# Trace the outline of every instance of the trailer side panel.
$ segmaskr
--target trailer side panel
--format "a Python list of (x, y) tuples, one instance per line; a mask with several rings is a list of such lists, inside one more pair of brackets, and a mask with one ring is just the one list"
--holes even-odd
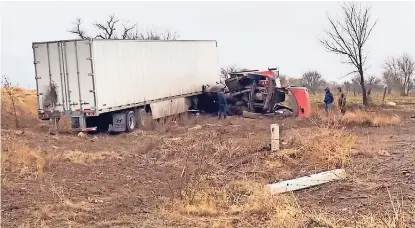
[(124, 107), (146, 102), (148, 103), (181, 96), (186, 96), (202, 92), (202, 85), (215, 84), (219, 81), (219, 73), (216, 41), (149, 41), (103, 40), (95, 40), (93, 43), (94, 69), (96, 86), (96, 93), (98, 100), (97, 108), (99, 112), (106, 112)]

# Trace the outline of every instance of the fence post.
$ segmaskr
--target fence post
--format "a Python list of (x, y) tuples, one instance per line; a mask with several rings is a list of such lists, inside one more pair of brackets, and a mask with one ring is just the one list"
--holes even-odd
[(279, 125), (277, 124), (271, 124), (271, 151), (274, 152), (279, 150)]
[(383, 105), (385, 102), (385, 98), (388, 87), (386, 86), (385, 86), (383, 94), (382, 103)]

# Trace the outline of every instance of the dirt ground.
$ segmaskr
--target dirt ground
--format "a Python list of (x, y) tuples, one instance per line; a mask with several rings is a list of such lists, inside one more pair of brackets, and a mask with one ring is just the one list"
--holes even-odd
[[(218, 121), (215, 117), (203, 116), (190, 116), (171, 121), (153, 130), (137, 130), (133, 133), (114, 135), (101, 134), (80, 136), (69, 133), (49, 134), (46, 128), (35, 122), (22, 129), (14, 129), (10, 123), (2, 123), (2, 162), (1, 213), (3, 227), (249, 227), (255, 224), (265, 227), (357, 227), (357, 220), (365, 219), (380, 220), (365, 223), (361, 227), (415, 227), (415, 127), (414, 108), (382, 110), (378, 108), (369, 111), (383, 114), (385, 119), (399, 118), (399, 122), (378, 127), (369, 126), (365, 123), (337, 122), (314, 117), (308, 120), (298, 120), (293, 118), (253, 119), (234, 117)], [(257, 212), (227, 214), (236, 207), (216, 206), (212, 209), (189, 209), (192, 204), (186, 205), (187, 213), (181, 213), (183, 202), (189, 197), (189, 191), (202, 192), (211, 189), (228, 189), (230, 183), (241, 181), (265, 184), (302, 176), (324, 170), (344, 167), (348, 175), (347, 179), (291, 193), (298, 207), (305, 211), (329, 218), (332, 222), (310, 222), (294, 225), (287, 222), (271, 223), (268, 214), (259, 216)], [(287, 156), (270, 153), (270, 123), (279, 123), (281, 127), (281, 144)], [(330, 160), (337, 155), (315, 159), (311, 153), (317, 145), (309, 144), (314, 139), (318, 146), (329, 147), (334, 145), (332, 151), (345, 147), (349, 154)], [(326, 132), (328, 138), (338, 135), (339, 142), (327, 142), (320, 136)], [(356, 139), (356, 143), (344, 144), (345, 136)], [(2, 114), (2, 121), (13, 121), (7, 113)], [(296, 153), (289, 153), (294, 147), (298, 149)], [(226, 201), (233, 197), (228, 193)], [(314, 134), (315, 139), (306, 138)], [(401, 218), (400, 214), (405, 214), (405, 218)], [(383, 217), (372, 217), (379, 214)]]

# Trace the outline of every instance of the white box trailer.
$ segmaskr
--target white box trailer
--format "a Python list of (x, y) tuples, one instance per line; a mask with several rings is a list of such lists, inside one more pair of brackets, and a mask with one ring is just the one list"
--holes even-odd
[(215, 85), (220, 79), (216, 41), (153, 41), (131, 40), (74, 40), (43, 42), (33, 42), (33, 51), (38, 98), (39, 118), (44, 120), (66, 116), (72, 117), (72, 128), (83, 131), (90, 131), (97, 130), (100, 126), (115, 131), (130, 131), (142, 123), (144, 113), (150, 114), (155, 119), (188, 111), (193, 102), (197, 101), (197, 96), (202, 93), (204, 86)]

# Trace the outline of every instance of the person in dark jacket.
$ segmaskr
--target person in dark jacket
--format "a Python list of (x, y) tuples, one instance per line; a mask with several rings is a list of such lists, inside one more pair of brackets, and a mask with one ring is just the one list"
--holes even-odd
[(327, 87), (325, 90), (325, 95), (324, 99), (325, 109), (327, 113), (328, 111), (332, 106), (334, 101), (334, 99), (333, 94), (331, 93), (329, 88)]
[(224, 88), (222, 88), (220, 92), (217, 93), (217, 98), (218, 110), (218, 114), (220, 120), (223, 116), (223, 118), (226, 119), (227, 101), (225, 97), (224, 90)]

